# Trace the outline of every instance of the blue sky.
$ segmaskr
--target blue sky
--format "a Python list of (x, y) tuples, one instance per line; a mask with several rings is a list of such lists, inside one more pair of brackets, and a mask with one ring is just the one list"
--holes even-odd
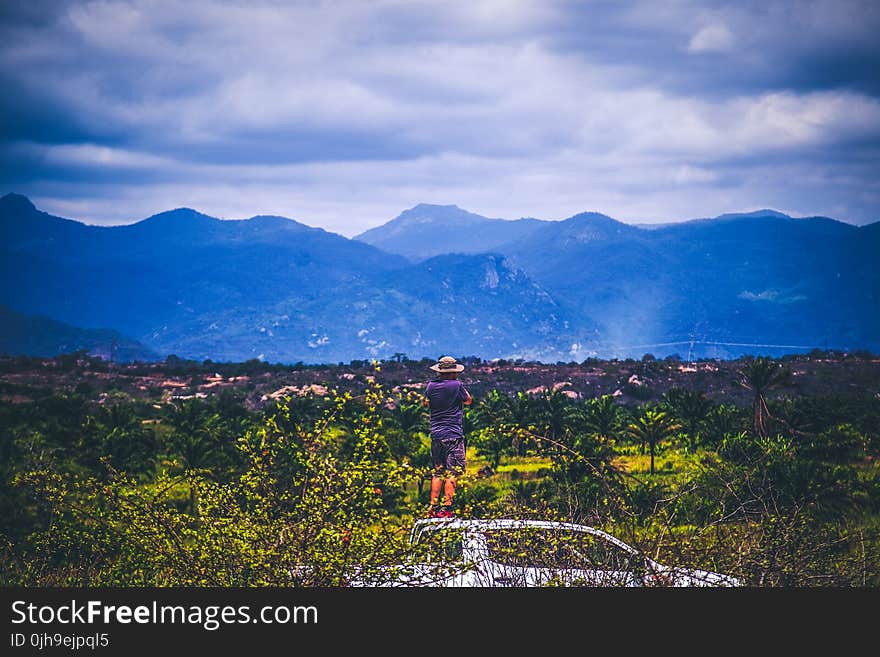
[(275, 213), (351, 237), (419, 203), (453, 204), (489, 217), (563, 219), (583, 211), (598, 211), (630, 223), (667, 222), (770, 207), (796, 216), (824, 215), (858, 225), (880, 220), (880, 3), (847, 1), (727, 2), (644, 2), (535, 0), (271, 2), (132, 0), (85, 2), (3, 0), (0, 11), (0, 193), (23, 192), (45, 211), (95, 224), (127, 223), (182, 205), (225, 219)]

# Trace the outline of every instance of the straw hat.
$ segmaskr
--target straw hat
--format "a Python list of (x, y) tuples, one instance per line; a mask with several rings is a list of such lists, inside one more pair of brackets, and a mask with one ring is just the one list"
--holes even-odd
[(436, 372), (461, 372), (466, 368), (461, 364), (457, 363), (456, 359), (450, 356), (442, 356), (436, 364), (430, 366), (430, 369)]

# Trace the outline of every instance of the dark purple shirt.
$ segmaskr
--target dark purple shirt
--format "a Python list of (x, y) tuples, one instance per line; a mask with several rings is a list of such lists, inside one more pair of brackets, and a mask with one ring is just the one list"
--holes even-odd
[(463, 404), (468, 396), (468, 392), (462, 382), (456, 379), (431, 381), (427, 384), (426, 395), (429, 401), (430, 421), (430, 430), (432, 438), (437, 438), (447, 440), (463, 438)]

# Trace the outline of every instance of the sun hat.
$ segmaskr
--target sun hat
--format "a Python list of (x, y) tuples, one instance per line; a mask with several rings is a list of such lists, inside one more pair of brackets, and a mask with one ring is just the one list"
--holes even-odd
[(436, 372), (461, 372), (466, 368), (461, 364), (457, 363), (456, 359), (450, 356), (444, 356), (439, 359), (440, 360), (429, 368)]

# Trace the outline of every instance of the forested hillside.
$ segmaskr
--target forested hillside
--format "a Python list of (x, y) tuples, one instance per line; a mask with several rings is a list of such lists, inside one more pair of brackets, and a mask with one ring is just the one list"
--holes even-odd
[[(49, 359), (7, 358), (0, 361), (0, 487), (0, 555), (4, 585), (345, 585), (354, 567), (360, 573), (398, 563), (406, 556), (408, 529), (427, 507), (429, 441), (426, 412), (419, 402), (428, 364), (403, 358), (317, 367), (274, 365), (257, 361), (219, 364), (170, 358), (161, 363), (115, 364), (80, 353)], [(761, 358), (687, 363), (652, 359), (549, 364), (468, 359), (463, 379), (476, 397), (465, 416), (469, 463), (454, 502), (459, 516), (563, 519), (603, 528), (661, 561), (729, 573), (754, 586), (880, 586), (880, 360), (871, 355), (828, 352), (777, 360)]]

